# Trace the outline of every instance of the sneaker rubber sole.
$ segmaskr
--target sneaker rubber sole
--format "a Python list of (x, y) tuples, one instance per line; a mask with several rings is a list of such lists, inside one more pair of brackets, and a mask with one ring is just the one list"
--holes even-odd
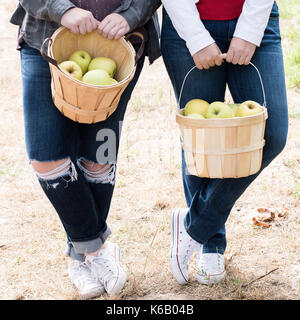
[(81, 298), (84, 299), (90, 299), (98, 297), (104, 294), (105, 292), (105, 290), (103, 286), (102, 288), (101, 288), (86, 292), (85, 291), (81, 291), (79, 290), (78, 292)]
[(198, 271), (196, 277), (198, 282), (201, 284), (208, 285), (220, 283), (225, 277), (226, 276), (226, 272), (224, 269), (224, 271), (218, 274), (209, 275), (201, 274)]
[(188, 275), (184, 273), (183, 268), (180, 263), (179, 260), (178, 256), (179, 236), (180, 231), (179, 228), (179, 221), (180, 209), (174, 209), (172, 213), (171, 224), (172, 224), (171, 235), (170, 261), (170, 267), (173, 274), (178, 283), (182, 285), (186, 284), (188, 281)]
[(120, 248), (116, 246), (115, 245), (114, 252), (114, 258), (116, 261), (118, 270), (116, 279), (112, 287), (113, 288), (108, 289), (107, 292), (108, 295), (116, 295), (121, 291), (125, 284), (127, 279), (127, 275), (126, 272), (120, 263), (121, 257)]

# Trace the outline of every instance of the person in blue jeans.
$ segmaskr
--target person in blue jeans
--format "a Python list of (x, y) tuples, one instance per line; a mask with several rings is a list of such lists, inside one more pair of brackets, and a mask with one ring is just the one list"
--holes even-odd
[[(150, 64), (160, 56), (158, 32), (158, 21), (155, 11), (160, 5), (160, 1), (136, 0), (103, 0), (99, 1), (85, 0), (68, 0), (30, 1), (20, 0), (19, 5), (10, 21), (20, 27), (18, 46), (21, 51), (21, 64), (23, 91), (23, 102), (26, 148), (31, 165), (45, 194), (58, 214), (67, 235), (68, 274), (82, 298), (91, 298), (106, 293), (110, 295), (118, 294), (126, 282), (126, 271), (120, 260), (120, 250), (117, 244), (107, 241), (111, 231), (106, 222), (108, 215), (116, 179), (116, 169), (122, 121), (133, 90), (141, 73), (147, 54)], [(51, 90), (51, 76), (48, 64), (39, 51), (45, 39), (51, 36), (57, 28), (62, 25), (74, 33), (84, 34), (96, 30), (107, 39), (117, 39), (132, 31), (137, 31), (144, 36), (146, 50), (138, 61), (134, 77), (123, 93), (116, 111), (107, 120), (93, 124), (83, 124), (74, 122), (63, 115), (53, 104)], [(133, 39), (136, 52), (142, 44)]]
[[(182, 154), (182, 176), (185, 196), (188, 208), (179, 208), (172, 211), (172, 244), (170, 252), (170, 266), (174, 276), (181, 285), (187, 283), (189, 260), (193, 252), (198, 251), (197, 266), (197, 280), (202, 284), (217, 283), (225, 277), (224, 253), (226, 249), (226, 238), (225, 223), (235, 203), (248, 187), (285, 147), (288, 129), (288, 111), (278, 9), (276, 2), (270, 0), (234, 1), (229, 2), (201, 0), (196, 4), (194, 0), (180, 1), (163, 0), (163, 16), (161, 42), (161, 50), (164, 62), (172, 83), (177, 101), (179, 97), (184, 78), (193, 66), (198, 66), (188, 75), (179, 107), (183, 108), (188, 101), (195, 98), (203, 99), (210, 103), (216, 101), (224, 101), (226, 84), (236, 104), (251, 99), (263, 105), (264, 99), (258, 74), (250, 63), (250, 60), (260, 71), (265, 91), (268, 114), (265, 131), (266, 144), (263, 150), (262, 166), (259, 172), (250, 176), (236, 179), (231, 178), (219, 179), (201, 178), (188, 173), (183, 150)], [(221, 58), (222, 52), (227, 54), (226, 61)]]

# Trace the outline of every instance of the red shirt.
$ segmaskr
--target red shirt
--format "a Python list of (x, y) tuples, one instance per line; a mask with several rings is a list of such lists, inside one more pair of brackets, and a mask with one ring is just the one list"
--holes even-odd
[(245, 0), (200, 0), (196, 5), (200, 14), (201, 20), (227, 20), (234, 19), (240, 16)]

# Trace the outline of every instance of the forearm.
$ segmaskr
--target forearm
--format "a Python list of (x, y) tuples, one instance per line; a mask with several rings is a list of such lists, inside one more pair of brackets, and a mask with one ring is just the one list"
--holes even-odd
[(32, 1), (24, 0), (19, 0), (19, 2), (26, 12), (30, 15), (37, 19), (44, 20), (52, 21), (60, 24), (63, 14), (68, 10), (76, 6), (73, 3), (67, 0), (36, 0)]
[(214, 40), (204, 26), (200, 18), (199, 13), (195, 4), (196, 0), (161, 0), (167, 12), (170, 17), (175, 28), (181, 38), (186, 41), (187, 47), (192, 55), (193, 55), (200, 50), (208, 46), (214, 42)]
[(246, 0), (244, 4), (242, 13), (239, 18), (237, 24), (234, 34), (234, 37), (240, 38), (247, 41), (259, 46), (264, 35), (264, 32), (267, 25), (274, 0)]
[(130, 27), (130, 31), (131, 31), (146, 24), (151, 18), (155, 12), (160, 6), (162, 1), (158, 0), (132, 0), (132, 2), (128, 9), (122, 10), (122, 6), (116, 10), (114, 12), (118, 13), (124, 17), (128, 23)]

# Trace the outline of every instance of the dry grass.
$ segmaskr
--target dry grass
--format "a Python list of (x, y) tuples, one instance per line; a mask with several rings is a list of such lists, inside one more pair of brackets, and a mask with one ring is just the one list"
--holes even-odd
[[(191, 270), (191, 283), (183, 287), (178, 285), (169, 271), (168, 256), (170, 237), (170, 216), (172, 207), (185, 205), (181, 182), (179, 133), (174, 120), (175, 104), (170, 83), (161, 59), (150, 68), (147, 64), (128, 108), (122, 139), (119, 162), (118, 180), (108, 221), (113, 231), (111, 239), (121, 245), (123, 262), (128, 271), (128, 282), (118, 299), (299, 299), (300, 291), (300, 230), (299, 187), (300, 171), (299, 167), (300, 119), (291, 118), (288, 144), (280, 156), (266, 169), (237, 202), (227, 223), (228, 247), (226, 254), (228, 276), (224, 283), (210, 287), (199, 285), (195, 279), (195, 269)], [(0, 99), (1, 103), (0, 154), (0, 299), (80, 299), (68, 278), (64, 254), (65, 236), (56, 214), (46, 199), (30, 169), (25, 151), (24, 141), (19, 54), (14, 50), (16, 29), (3, 18), (0, 23)], [(257, 207), (275, 207), (283, 205), (289, 207), (289, 213), (287, 217), (275, 223), (268, 229), (255, 228), (250, 224)], [(0, 0), (0, 17), (9, 17), (16, 1), (11, 2)], [(245, 287), (243, 285), (277, 267), (277, 271)], [(299, 95), (289, 90), (289, 98), (299, 103)], [(105, 296), (98, 299), (109, 299)]]

